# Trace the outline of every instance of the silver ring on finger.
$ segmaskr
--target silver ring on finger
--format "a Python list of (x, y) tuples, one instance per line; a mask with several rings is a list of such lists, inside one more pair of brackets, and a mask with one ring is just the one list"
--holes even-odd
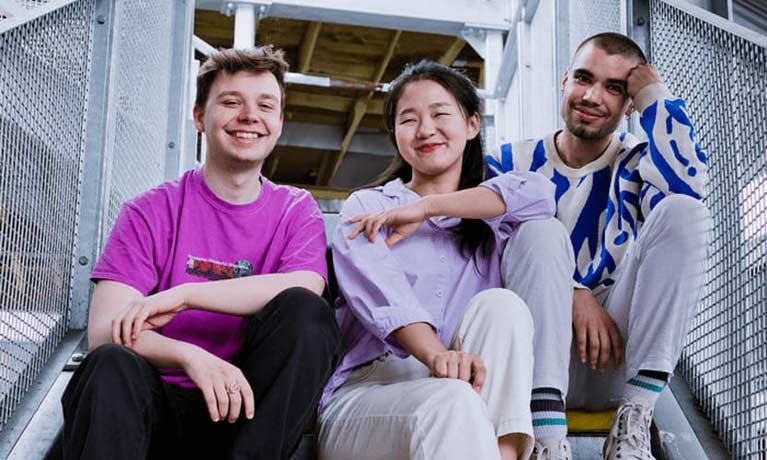
[(237, 382), (235, 382), (226, 386), (226, 392), (230, 395), (234, 395), (238, 394), (240, 390), (239, 386)]

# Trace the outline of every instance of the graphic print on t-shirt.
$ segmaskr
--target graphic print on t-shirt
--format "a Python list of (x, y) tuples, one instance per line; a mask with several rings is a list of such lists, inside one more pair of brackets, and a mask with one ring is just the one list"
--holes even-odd
[(253, 266), (248, 260), (244, 259), (239, 260), (235, 263), (230, 263), (197, 257), (189, 255), (186, 268), (186, 272), (192, 275), (202, 277), (211, 280), (229, 279), (243, 277), (252, 275), (253, 271)]

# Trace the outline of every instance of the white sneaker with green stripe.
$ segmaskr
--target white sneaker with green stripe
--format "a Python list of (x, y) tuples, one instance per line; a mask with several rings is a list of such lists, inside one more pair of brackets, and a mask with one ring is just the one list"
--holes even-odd
[(653, 408), (645, 406), (637, 402), (623, 401), (615, 414), (610, 432), (604, 444), (603, 455), (603, 460), (656, 460), (651, 453), (650, 427), (652, 422)]

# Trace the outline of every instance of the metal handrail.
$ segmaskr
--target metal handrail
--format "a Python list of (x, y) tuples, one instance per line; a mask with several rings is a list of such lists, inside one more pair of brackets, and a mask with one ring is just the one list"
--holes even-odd
[(0, 35), (10, 30), (75, 2), (77, 0), (51, 0), (34, 8), (28, 9), (21, 8), (12, 0), (0, 0), (0, 10), (7, 12), (11, 15), (0, 20)]
[(660, 0), (665, 3), (727, 32), (731, 33), (760, 47), (767, 48), (767, 36), (754, 31), (746, 27), (731, 21), (709, 11), (683, 0)]

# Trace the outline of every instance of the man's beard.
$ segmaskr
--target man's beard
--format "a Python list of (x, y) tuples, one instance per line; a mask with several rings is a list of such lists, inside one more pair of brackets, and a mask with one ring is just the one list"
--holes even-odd
[(564, 120), (566, 126), (573, 135), (579, 138), (587, 140), (598, 140), (603, 139), (611, 135), (616, 130), (620, 120), (619, 118), (604, 125), (600, 128), (593, 128), (587, 125), (572, 120), (576, 117), (573, 115), (575, 108), (571, 108)]

